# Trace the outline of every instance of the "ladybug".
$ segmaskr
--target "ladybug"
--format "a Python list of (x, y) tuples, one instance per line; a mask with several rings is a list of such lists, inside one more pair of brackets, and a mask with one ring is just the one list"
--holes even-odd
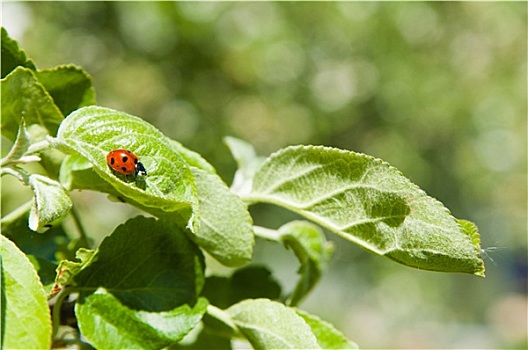
[(130, 174), (145, 176), (147, 175), (147, 171), (136, 155), (130, 151), (123, 149), (117, 149), (108, 153), (106, 157), (107, 163), (112, 169), (121, 174), (126, 175), (132, 175)]

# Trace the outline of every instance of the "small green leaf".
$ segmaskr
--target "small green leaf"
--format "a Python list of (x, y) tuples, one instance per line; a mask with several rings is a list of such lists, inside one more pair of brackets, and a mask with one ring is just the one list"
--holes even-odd
[(322, 320), (317, 317), (299, 309), (296, 309), (297, 314), (303, 318), (310, 327), (317, 340), (318, 343), (322, 349), (359, 349), (358, 345), (350, 341), (344, 336), (342, 332), (338, 331), (334, 326), (327, 322)]
[(235, 271), (233, 275), (229, 277), (211, 276), (206, 279), (203, 295), (208, 298), (211, 304), (223, 309), (227, 308), (236, 303), (246, 299), (264, 298), (271, 299), (279, 299), (281, 292), (281, 288), (277, 281), (272, 277), (271, 273), (267, 268), (260, 266), (248, 266)]
[(57, 272), (55, 283), (56, 286), (62, 288), (71, 285), (75, 285), (74, 277), (84, 268), (90, 263), (96, 251), (83, 248), (80, 248), (76, 253), (76, 257), (80, 262), (71, 261), (67, 260), (62, 260), (56, 270)]
[(59, 125), (63, 119), (62, 113), (54, 103), (52, 98), (41, 83), (37, 79), (35, 72), (28, 68), (18, 67), (1, 80), (1, 98), (2, 102), (1, 107), (2, 118), (1, 125), (2, 135), (12, 141), (14, 140), (22, 117), (28, 127), (34, 124), (38, 124), (44, 127), (50, 135), (55, 135)]
[[(192, 173), (186, 163), (163, 134), (151, 125), (143, 120), (125, 113), (101, 107), (92, 106), (82, 108), (69, 115), (61, 125), (56, 139), (52, 141), (53, 145), (58, 147), (66, 152), (83, 156), (93, 165), (93, 169), (106, 181), (112, 185), (124, 198), (128, 197), (144, 206), (157, 208), (167, 211), (178, 211), (197, 207), (196, 187)], [(111, 151), (120, 148), (128, 149), (137, 155), (148, 171), (148, 175), (144, 179), (139, 177), (134, 181), (128, 181), (116, 175), (106, 162), (106, 155)], [(195, 214), (194, 219), (199, 219)]]
[(200, 214), (201, 221), (199, 230), (192, 237), (194, 241), (221, 263), (228, 266), (240, 266), (250, 261), (252, 256), (254, 241), (252, 229), (252, 220), (246, 207), (239, 197), (232, 193), (217, 175), (210, 174), (196, 168), (192, 168), (198, 190)]
[(331, 243), (326, 241), (323, 231), (318, 227), (308, 222), (300, 221), (295, 221), (282, 226), (279, 230), (281, 240), (285, 246), (291, 248), (299, 260), (301, 264), (299, 271), (301, 277), (289, 299), (289, 305), (297, 305), (308, 293), (313, 288), (320, 278), (330, 258), (333, 251), (333, 247)]
[(284, 306), (283, 304), (265, 299), (257, 299), (243, 301), (230, 307), (227, 311), (238, 328), (255, 349), (319, 349), (320, 347), (311, 329), (301, 316), (299, 316), (294, 309)]
[(224, 139), (238, 165), (238, 168), (235, 174), (231, 188), (232, 191), (240, 195), (247, 194), (251, 191), (252, 183), (254, 175), (259, 165), (264, 161), (264, 157), (258, 157), (252, 145), (234, 137), (226, 137)]
[(204, 261), (200, 250), (176, 227), (169, 223), (151, 218), (137, 217), (116, 228), (112, 234), (103, 240), (89, 264), (73, 277), (76, 285), (81, 291), (76, 307), (76, 312), (80, 329), (83, 335), (97, 348), (161, 348), (178, 341), (198, 324), (207, 307), (207, 299), (199, 298), (204, 282)]
[(0, 165), (3, 166), (14, 163), (25, 163), (37, 161), (41, 159), (37, 156), (25, 155), (28, 151), (30, 144), (30, 136), (25, 127), (25, 123), (22, 118), (21, 123), (19, 127), (15, 141), (9, 152), (5, 157), (0, 160)]
[(17, 67), (20, 66), (28, 68), (32, 70), (37, 70), (34, 64), (31, 60), (27, 58), (25, 52), (19, 48), (18, 43), (10, 37), (3, 26), (1, 29), (1, 78), (4, 78), (6, 76)]
[(5, 349), (23, 348), (32, 349), (49, 349), (51, 345), (51, 322), (49, 309), (46, 299), (46, 295), (35, 270), (31, 263), (27, 258), (13, 243), (3, 236), (0, 236), (0, 243), (1, 286), (0, 293), (1, 311), (0, 315), (1, 339), (0, 348)]
[(92, 86), (92, 82), (91, 78), (82, 68), (72, 65), (65, 65), (55, 67), (51, 69), (38, 70), (37, 75), (39, 80), (43, 85), (52, 97), (55, 103), (61, 111), (63, 115), (67, 115), (77, 109), (86, 106), (95, 104), (95, 92)]
[(438, 271), (471, 273), (482, 276), (484, 267), (479, 248), (440, 202), (427, 195), (397, 170), (381, 160), (362, 154), (325, 147), (297, 146), (284, 149), (271, 156), (255, 174), (252, 193), (246, 199), (253, 202), (267, 202), (287, 208), (309, 219), (355, 243), (375, 253), (412, 267)]
[(59, 183), (44, 176), (32, 173), (29, 177), (29, 184), (35, 195), (34, 201), (30, 211), (29, 220), (29, 228), (34, 231), (40, 232), (47, 229), (67, 215), (72, 206), (72, 202), (68, 193)]

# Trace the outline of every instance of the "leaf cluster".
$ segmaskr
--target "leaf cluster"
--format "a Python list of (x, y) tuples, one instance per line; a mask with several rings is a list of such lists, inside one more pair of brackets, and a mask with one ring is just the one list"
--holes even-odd
[[(90, 76), (80, 68), (69, 65), (40, 71), (2, 28), (2, 135), (12, 143), (12, 148), (1, 161), (2, 175), (12, 175), (35, 194), (30, 202), (2, 218), (2, 305), (2, 347), (46, 348), (66, 341), (81, 342), (85, 339), (95, 348), (147, 348), (186, 347), (179, 343), (187, 336), (195, 338), (184, 340), (192, 347), (229, 347), (232, 338), (244, 338), (255, 348), (353, 348), (358, 347), (332, 325), (296, 307), (315, 286), (327, 267), (333, 248), (324, 231), (339, 235), (371, 252), (411, 267), (436, 271), (469, 273), (484, 276), (478, 232), (474, 224), (454, 218), (440, 202), (428, 196), (393, 167), (381, 160), (360, 153), (319, 146), (296, 146), (283, 149), (266, 158), (258, 157), (250, 144), (233, 138), (226, 138), (226, 142), (239, 167), (230, 188), (216, 173), (215, 168), (197, 153), (188, 149), (139, 117), (96, 105)], [(132, 218), (120, 225), (94, 248), (79, 222), (70, 195), (74, 189), (103, 192), (143, 211), (147, 215)], [(299, 278), (293, 290), (285, 292), (266, 267), (250, 265), (256, 236), (276, 242), (291, 250), (299, 262)], [(277, 229), (255, 226), (247, 207), (257, 203), (270, 203), (294, 212), (307, 219), (288, 223)], [(128, 178), (114, 172), (106, 162), (106, 153), (119, 148), (128, 149), (137, 154), (148, 171), (148, 176)], [(42, 246), (54, 247), (46, 256), (37, 254), (25, 244), (25, 237), (35, 231), (43, 233)], [(75, 239), (61, 221), (69, 215), (77, 221), (80, 239)], [(214, 273), (212, 259), (231, 269), (227, 276)], [(60, 334), (66, 324), (76, 329), (74, 340)], [(24, 168), (27, 163), (40, 163), (42, 174), (33, 173)], [(71, 304), (74, 308), (73, 322), (64, 321), (63, 312)]]

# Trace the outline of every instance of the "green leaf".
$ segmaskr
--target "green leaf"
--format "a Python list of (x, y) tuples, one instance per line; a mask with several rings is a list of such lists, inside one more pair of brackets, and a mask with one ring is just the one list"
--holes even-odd
[(217, 175), (210, 174), (196, 168), (192, 168), (198, 190), (200, 214), (201, 221), (199, 230), (191, 238), (217, 260), (227, 266), (239, 266), (251, 261), (254, 242), (252, 228), (252, 221), (246, 206), (239, 197), (232, 193)]
[(240, 195), (247, 194), (251, 191), (252, 183), (254, 175), (259, 165), (264, 161), (264, 157), (258, 157), (252, 145), (234, 137), (225, 137), (224, 139), (238, 165), (238, 168), (235, 174), (231, 188), (232, 191)]
[(117, 349), (128, 349), (132, 348), (155, 349), (162, 348), (178, 341), (198, 324), (207, 307), (207, 302), (206, 298), (200, 298), (193, 304), (185, 304), (166, 311), (150, 312), (142, 310), (135, 310), (122, 303), (115, 295), (101, 288), (91, 295), (89, 299), (80, 301), (75, 308), (81, 332), (96, 348)]
[[(112, 185), (124, 198), (128, 197), (144, 206), (157, 208), (167, 211), (183, 210), (197, 207), (196, 187), (192, 173), (186, 163), (163, 134), (151, 125), (140, 118), (106, 108), (93, 106), (81, 108), (69, 115), (60, 126), (57, 139), (52, 140), (53, 145), (71, 154), (81, 155), (93, 165), (93, 169), (106, 181)], [(116, 175), (106, 162), (106, 155), (111, 151), (120, 148), (125, 148), (138, 155), (149, 173), (144, 179), (140, 177), (133, 181), (128, 181)]]
[(255, 349), (319, 349), (320, 347), (315, 337), (307, 323), (291, 308), (287, 307), (280, 303), (264, 299), (257, 299), (243, 301), (230, 307), (227, 311), (236, 325), (244, 336), (245, 336)]
[(63, 65), (50, 69), (38, 70), (37, 75), (39, 80), (43, 85), (52, 97), (55, 103), (61, 111), (63, 115), (67, 115), (78, 108), (95, 104), (95, 92), (92, 86), (92, 82), (91, 78), (82, 68), (72, 65)]
[(1, 127), (3, 136), (13, 141), (15, 138), (21, 118), (24, 118), (28, 127), (34, 124), (42, 125), (50, 135), (55, 135), (59, 125), (63, 119), (62, 113), (54, 103), (52, 98), (41, 83), (38, 80), (34, 72), (28, 68), (18, 67), (1, 80), (1, 103), (2, 122)]
[(34, 64), (31, 60), (27, 58), (25, 52), (19, 48), (18, 43), (10, 37), (3, 26), (1, 29), (1, 78), (4, 78), (6, 76), (17, 67), (20, 66), (28, 68), (32, 70), (37, 70)]
[(232, 276), (228, 277), (211, 276), (206, 279), (203, 295), (209, 299), (210, 303), (220, 308), (224, 309), (232, 305), (245, 299), (265, 298), (270, 299), (279, 299), (281, 292), (281, 288), (277, 281), (273, 279), (271, 273), (267, 268), (260, 266), (248, 266), (235, 271)]
[(35, 195), (33, 204), (30, 211), (29, 218), (29, 228), (34, 231), (40, 232), (47, 229), (67, 215), (72, 206), (72, 202), (68, 193), (59, 183), (44, 176), (32, 173), (29, 177), (29, 184)]
[(76, 313), (81, 333), (97, 348), (161, 348), (178, 341), (198, 324), (207, 306), (207, 299), (199, 298), (204, 282), (204, 260), (200, 251), (176, 226), (153, 218), (137, 217), (116, 228), (114, 232), (102, 241), (96, 253), (91, 260), (74, 278), (76, 286), (81, 292), (76, 307)]
[(0, 316), (1, 338), (0, 348), (5, 349), (23, 348), (32, 349), (47, 349), (51, 347), (51, 327), (50, 314), (45, 293), (34, 268), (27, 258), (13, 243), (3, 236), (0, 236), (0, 243), (1, 284), (0, 295), (1, 309)]
[(95, 251), (83, 248), (80, 248), (76, 253), (76, 257), (80, 262), (71, 261), (67, 260), (62, 260), (56, 270), (57, 274), (55, 280), (55, 285), (54, 289), (61, 289), (67, 286), (74, 285), (76, 284), (74, 280), (75, 276), (84, 268), (90, 263), (92, 258), (94, 257)]
[(282, 226), (279, 230), (281, 240), (285, 246), (292, 249), (299, 260), (301, 264), (299, 271), (301, 277), (289, 299), (289, 305), (296, 305), (303, 299), (319, 280), (330, 258), (333, 251), (333, 247), (331, 243), (326, 241), (323, 231), (318, 227), (308, 222), (300, 221), (295, 221)]
[(296, 309), (297, 314), (303, 318), (305, 322), (309, 325), (319, 344), (322, 349), (359, 349), (358, 345), (348, 340), (342, 333), (329, 323), (320, 319), (319, 318), (304, 311)]
[(411, 267), (437, 271), (474, 273), (483, 276), (484, 268), (478, 244), (474, 244), (456, 220), (440, 202), (428, 196), (393, 167), (378, 159), (362, 154), (325, 147), (297, 146), (284, 149), (271, 156), (255, 174), (252, 193), (246, 199), (253, 202), (267, 202), (287, 208), (371, 251)]

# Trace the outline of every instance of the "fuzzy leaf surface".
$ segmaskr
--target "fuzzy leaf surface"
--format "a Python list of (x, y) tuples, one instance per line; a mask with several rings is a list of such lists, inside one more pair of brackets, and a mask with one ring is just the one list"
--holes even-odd
[(73, 279), (77, 288), (82, 291), (76, 306), (76, 313), (82, 334), (97, 348), (162, 348), (180, 340), (186, 334), (197, 325), (207, 307), (207, 300), (199, 297), (204, 283), (204, 261), (200, 250), (175, 226), (166, 222), (151, 218), (137, 217), (116, 228), (114, 232), (102, 241), (97, 251), (90, 261)]
[(252, 192), (246, 199), (252, 202), (266, 202), (282, 206), (303, 216), (376, 254), (390, 258), (405, 265), (427, 270), (470, 273), (483, 276), (484, 266), (480, 254), (480, 246), (474, 243), (468, 232), (439, 201), (429, 196), (387, 163), (367, 155), (321, 146), (295, 146), (283, 149), (268, 158), (255, 175)]
[(5, 349), (23, 348), (32, 349), (46, 349), (51, 347), (51, 320), (45, 292), (33, 266), (26, 256), (18, 249), (16, 245), (0, 234), (0, 269), (1, 279), (0, 300), (1, 304), (0, 313), (0, 325), (1, 339), (0, 348)]
[[(61, 125), (53, 144), (68, 153), (81, 155), (89, 161), (99, 176), (112, 185), (122, 196), (130, 198), (144, 206), (158, 208), (168, 212), (193, 208), (197, 205), (196, 187), (191, 171), (181, 156), (176, 152), (167, 138), (158, 130), (150, 124), (139, 118), (125, 113), (102, 107), (91, 106), (79, 109), (68, 116)], [(140, 176), (133, 180), (128, 180), (116, 173), (107, 165), (106, 156), (110, 151), (120, 148), (128, 149), (137, 155), (148, 171), (148, 175), (144, 179)]]
[(35, 195), (33, 204), (30, 210), (29, 217), (29, 228), (34, 231), (40, 232), (44, 229), (49, 227), (66, 216), (73, 205), (69, 194), (59, 183), (44, 176), (32, 173), (29, 177), (29, 184)]

